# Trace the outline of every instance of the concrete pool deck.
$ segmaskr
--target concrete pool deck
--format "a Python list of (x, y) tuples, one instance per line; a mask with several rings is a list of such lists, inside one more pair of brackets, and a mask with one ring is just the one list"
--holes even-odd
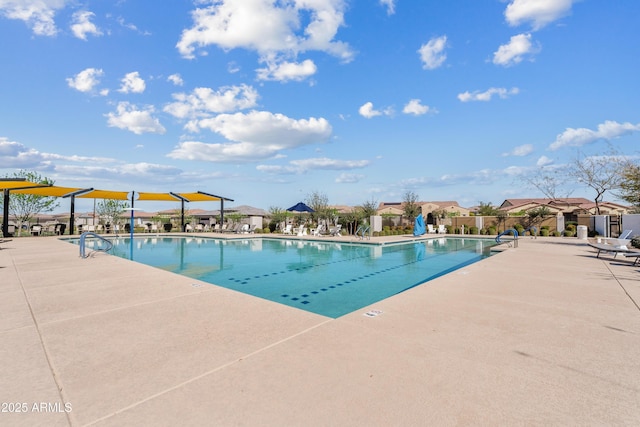
[[(165, 426), (186, 425), (245, 426), (532, 425), (640, 425), (640, 270), (622, 256), (596, 258), (596, 251), (575, 238), (520, 238), (519, 246), (343, 317), (331, 319), (104, 254), (86, 259), (78, 258), (78, 247), (51, 237), (24, 237), (0, 244), (0, 393), (1, 402), (0, 425), (23, 426)], [(376, 316), (364, 315), (375, 309)]]

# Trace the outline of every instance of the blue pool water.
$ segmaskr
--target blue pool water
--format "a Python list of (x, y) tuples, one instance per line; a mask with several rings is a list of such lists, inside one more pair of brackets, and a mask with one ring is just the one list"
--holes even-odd
[[(234, 240), (194, 237), (159, 237), (133, 238), (122, 237), (111, 240), (114, 245), (111, 254), (203, 281), (326, 316), (335, 318), (371, 304), (489, 256), (494, 240), (450, 238), (431, 239), (399, 244), (380, 245), (260, 238)], [(87, 249), (100, 244), (94, 239), (87, 241)]]

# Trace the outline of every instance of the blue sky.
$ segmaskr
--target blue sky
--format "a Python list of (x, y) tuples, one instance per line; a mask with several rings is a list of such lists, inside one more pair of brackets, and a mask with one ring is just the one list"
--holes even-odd
[[(519, 177), (541, 167), (561, 167), (581, 155), (600, 155), (612, 148), (627, 156), (637, 157), (640, 138), (640, 29), (638, 0), (442, 0), (208, 0), (159, 2), (148, 0), (91, 1), (75, 0), (0, 0), (0, 175), (12, 174), (19, 169), (33, 170), (63, 186), (117, 190), (190, 192), (199, 190), (229, 197), (238, 205), (287, 208), (317, 190), (327, 195), (330, 204), (358, 205), (368, 201), (401, 201), (404, 193), (412, 190), (422, 201), (454, 200), (467, 207), (483, 202), (498, 205), (507, 197), (544, 197)], [(574, 197), (594, 198), (588, 189), (569, 182)], [(144, 210), (171, 208), (146, 202)], [(193, 204), (192, 208), (214, 209), (218, 207)]]

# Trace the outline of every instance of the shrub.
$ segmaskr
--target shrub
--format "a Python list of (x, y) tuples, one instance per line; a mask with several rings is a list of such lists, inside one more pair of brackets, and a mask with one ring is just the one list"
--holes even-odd
[(478, 227), (474, 226), (473, 226), (469, 228), (469, 234), (473, 234), (474, 235), (478, 234)]
[(491, 235), (496, 235), (497, 233), (497, 231), (495, 227), (489, 227), (488, 230), (488, 234)]
[(564, 234), (565, 237), (574, 237), (576, 233), (573, 230), (569, 229), (565, 229)]
[(540, 233), (541, 236), (545, 237), (549, 236), (549, 229), (547, 228), (541, 228)]
[(633, 248), (639, 248), (640, 250), (640, 236), (636, 236), (631, 239), (631, 246), (635, 247)]
[(552, 235), (555, 237), (557, 237), (561, 236), (561, 233), (560, 232), (556, 230), (557, 231), (553, 231)]

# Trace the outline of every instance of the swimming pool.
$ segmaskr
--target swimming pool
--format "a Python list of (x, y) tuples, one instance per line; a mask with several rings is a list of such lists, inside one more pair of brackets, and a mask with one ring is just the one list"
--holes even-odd
[[(326, 316), (335, 318), (399, 293), (437, 277), (488, 257), (496, 241), (484, 239), (441, 238), (382, 245), (271, 238), (225, 239), (202, 237), (157, 237), (133, 238), (121, 237), (112, 239), (113, 247), (109, 252), (114, 255), (220, 286)], [(100, 244), (94, 239), (86, 241), (87, 249)], [(72, 243), (78, 243), (78, 239), (71, 239)]]

